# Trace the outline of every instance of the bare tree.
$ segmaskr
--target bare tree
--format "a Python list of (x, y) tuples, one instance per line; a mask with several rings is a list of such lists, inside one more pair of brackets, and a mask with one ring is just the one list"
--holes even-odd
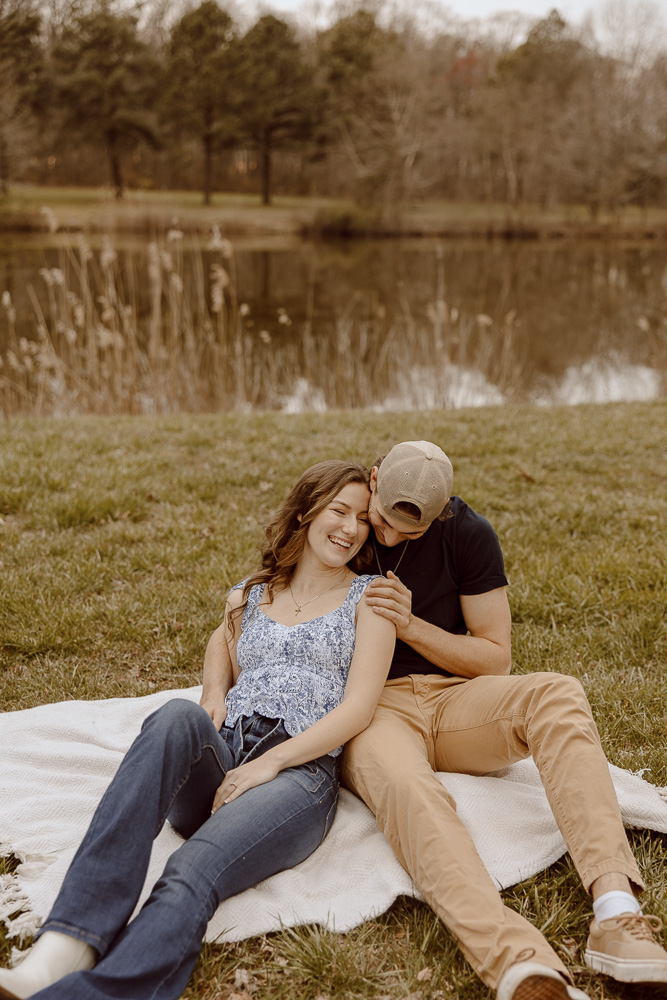
[(43, 56), (39, 43), (40, 19), (34, 5), (16, 0), (0, 0), (0, 193), (7, 194), (9, 181), (18, 166), (25, 162), (34, 148), (38, 133), (37, 112), (44, 94)]
[[(379, 26), (374, 15), (366, 10), (360, 10), (340, 20), (320, 37), (320, 59), (325, 70), (328, 89), (328, 111), (333, 133), (332, 155), (345, 158), (352, 168), (354, 179), (354, 190), (359, 200), (374, 205), (385, 220), (397, 213), (413, 191), (416, 166), (429, 141), (429, 124), (427, 86), (429, 67), (423, 40), (418, 37), (407, 37)], [(436, 119), (430, 119), (431, 128), (436, 128)]]

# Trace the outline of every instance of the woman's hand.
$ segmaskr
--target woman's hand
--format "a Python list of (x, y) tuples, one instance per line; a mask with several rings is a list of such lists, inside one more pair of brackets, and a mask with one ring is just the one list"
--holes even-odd
[(218, 732), (225, 721), (227, 713), (227, 707), (225, 701), (225, 696), (221, 690), (211, 691), (204, 690), (199, 703), (205, 710), (212, 720)]
[(270, 781), (278, 774), (280, 767), (271, 759), (269, 750), (263, 756), (228, 771), (223, 781), (216, 791), (211, 812), (213, 814), (221, 807), (232, 801), (249, 789)]
[(373, 608), (374, 612), (390, 620), (396, 626), (396, 636), (403, 639), (411, 622), (411, 592), (391, 570), (386, 578), (381, 577), (372, 581), (367, 588), (365, 598), (367, 604)]

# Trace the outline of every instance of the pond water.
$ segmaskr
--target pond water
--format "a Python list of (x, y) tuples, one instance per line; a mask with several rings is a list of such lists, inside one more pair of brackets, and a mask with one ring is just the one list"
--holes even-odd
[[(667, 393), (667, 245), (660, 243), (399, 240), (309, 243), (292, 240), (239, 240), (231, 247), (219, 240), (197, 246), (175, 234), (151, 248), (134, 240), (115, 240), (102, 267), (103, 247), (92, 248), (89, 294), (99, 303), (95, 323), (104, 328), (105, 296), (116, 297), (132, 320), (136, 350), (150, 353), (149, 339), (160, 336), (162, 356), (180, 350), (177, 372), (185, 369), (188, 355), (197, 354), (198, 377), (210, 380), (196, 389), (201, 408), (302, 410), (357, 406), (396, 410), (521, 402), (552, 404), (664, 398)], [(72, 303), (83, 299), (77, 238), (68, 246), (52, 239), (0, 241), (0, 294), (15, 313), (15, 331), (10, 328), (7, 308), (0, 310), (0, 355), (16, 343), (35, 340), (40, 309), (52, 340), (62, 334), (68, 319), (53, 313), (53, 274)], [(146, 412), (162, 408), (144, 387), (132, 406)], [(226, 390), (212, 395), (211, 378)], [(200, 345), (216, 337), (215, 352)], [(78, 333), (65, 330), (73, 343)]]

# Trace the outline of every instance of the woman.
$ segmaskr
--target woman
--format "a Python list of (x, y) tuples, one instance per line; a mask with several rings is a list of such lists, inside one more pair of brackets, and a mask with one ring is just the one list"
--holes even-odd
[[(113, 998), (172, 1000), (182, 994), (200, 952), (207, 923), (222, 900), (306, 859), (322, 841), (333, 821), (338, 793), (338, 761), (342, 744), (368, 726), (388, 672), (395, 639), (394, 627), (360, 600), (371, 576), (356, 576), (357, 558), (368, 536), (368, 471), (360, 466), (332, 460), (314, 466), (305, 472), (268, 528), (261, 569), (230, 592), (224, 623), (212, 635), (207, 649), (201, 705), (175, 698), (148, 717), (101, 801), (33, 949), (16, 969), (0, 971), (0, 997), (52, 1000), (107, 1000)], [(188, 840), (174, 853), (139, 913), (130, 921), (146, 875), (152, 843), (166, 819)]]

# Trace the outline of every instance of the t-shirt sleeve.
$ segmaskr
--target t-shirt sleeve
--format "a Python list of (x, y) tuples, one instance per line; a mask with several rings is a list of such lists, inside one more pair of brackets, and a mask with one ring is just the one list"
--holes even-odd
[(470, 596), (481, 594), (508, 585), (502, 552), (498, 538), (490, 523), (483, 516), (468, 508), (457, 533), (456, 546), (456, 560), (458, 576), (458, 589), (460, 594)]

